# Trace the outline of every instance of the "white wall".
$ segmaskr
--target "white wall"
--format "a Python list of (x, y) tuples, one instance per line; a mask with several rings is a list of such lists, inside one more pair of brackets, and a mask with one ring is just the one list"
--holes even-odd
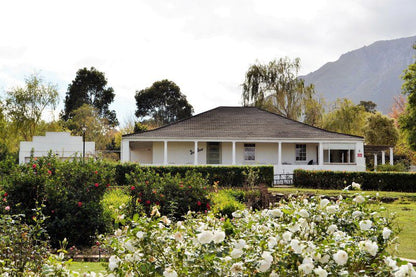
[[(65, 159), (71, 158), (76, 155), (81, 157), (83, 153), (83, 141), (82, 136), (71, 136), (69, 132), (46, 132), (45, 136), (34, 136), (32, 141), (24, 141), (20, 142), (19, 163), (23, 163), (29, 160), (31, 154), (32, 148), (34, 151), (32, 156), (37, 157), (47, 156), (51, 150), (58, 158)], [(85, 152), (86, 156), (95, 155), (95, 142), (85, 142)]]
[[(291, 165), (296, 164), (300, 165), (305, 164), (306, 164), (311, 160), (313, 160), (314, 164), (318, 164), (317, 155), (317, 148), (318, 144), (312, 144), (314, 143), (306, 144), (306, 161), (296, 161), (296, 143), (282, 143), (282, 164), (286, 163)], [(301, 144), (303, 143), (298, 143)]]

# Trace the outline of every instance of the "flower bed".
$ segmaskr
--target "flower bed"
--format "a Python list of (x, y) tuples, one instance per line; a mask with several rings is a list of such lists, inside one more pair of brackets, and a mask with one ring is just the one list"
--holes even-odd
[(349, 276), (355, 274), (361, 275), (400, 276), (416, 276), (412, 266), (388, 255), (387, 247), (395, 241), (395, 234), (392, 230), (390, 219), (383, 217), (367, 205), (368, 199), (358, 194), (352, 198), (332, 201), (318, 197), (294, 199), (280, 204), (273, 208), (255, 212), (247, 210), (233, 212), (233, 220), (215, 217), (214, 214), (200, 215), (189, 213), (185, 220), (174, 223), (154, 209), (150, 218), (135, 216), (132, 226), (116, 231), (111, 243), (114, 253), (109, 260), (109, 271), (118, 276), (132, 275), (140, 276), (295, 276), (311, 274), (318, 276)]

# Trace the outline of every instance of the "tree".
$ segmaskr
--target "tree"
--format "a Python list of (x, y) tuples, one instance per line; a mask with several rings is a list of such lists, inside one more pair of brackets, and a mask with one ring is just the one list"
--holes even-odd
[(351, 100), (347, 99), (336, 99), (335, 106), (332, 111), (324, 115), (323, 119), (322, 128), (332, 131), (354, 135), (363, 136), (363, 128), (365, 124), (368, 114), (365, 110), (363, 106), (355, 105)]
[(246, 106), (253, 106), (265, 109), (295, 120), (299, 119), (304, 109), (305, 102), (311, 99), (314, 93), (314, 85), (305, 86), (304, 79), (297, 78), (300, 67), (300, 59), (297, 58), (292, 61), (287, 57), (271, 61), (268, 65), (258, 63), (251, 66), (247, 72), (245, 78), (243, 85), (243, 104)]
[(364, 127), (364, 135), (366, 143), (372, 145), (389, 145), (394, 146), (397, 142), (399, 137), (399, 133), (394, 124), (394, 120), (378, 112), (376, 113), (372, 113), (367, 117), (367, 121)]
[(85, 128), (85, 139), (88, 141), (94, 141), (96, 145), (96, 149), (101, 150), (106, 149), (106, 146), (111, 143), (112, 139), (113, 128), (111, 124), (109, 124), (107, 119), (99, 116), (99, 111), (95, 108), (87, 104), (83, 104), (82, 106), (72, 112), (72, 118), (68, 120), (65, 124), (67, 128), (71, 130), (72, 135), (82, 136), (84, 132), (83, 128)]
[(36, 132), (36, 129), (41, 120), (42, 115), (46, 108), (56, 109), (55, 108), (59, 100), (56, 85), (48, 84), (44, 84), (42, 78), (35, 74), (25, 79), (25, 87), (17, 87), (8, 92), (7, 92), (5, 109), (7, 116), (11, 122), (17, 134), (22, 136), (23, 140), (30, 140)]
[(65, 107), (61, 117), (66, 121), (73, 117), (73, 111), (81, 107), (82, 105), (87, 104), (93, 107), (97, 110), (99, 117), (107, 119), (111, 126), (118, 126), (118, 121), (114, 110), (109, 111), (109, 105), (113, 102), (115, 95), (114, 91), (112, 87), (107, 87), (107, 80), (102, 72), (99, 71), (92, 66), (90, 69), (84, 68), (78, 70), (75, 78), (68, 87), (65, 99)]
[[(402, 131), (406, 134), (409, 145), (411, 149), (416, 150), (416, 61), (406, 69), (404, 71), (402, 78), (404, 82), (402, 86), (402, 93), (408, 96), (408, 101), (406, 107), (405, 113), (399, 118), (399, 125)], [(416, 43), (412, 48), (416, 49)]]
[(405, 111), (407, 100), (403, 95), (398, 95), (393, 98), (394, 102), (392, 106), (391, 111), (389, 114), (390, 117), (394, 119), (395, 125), (396, 127), (400, 126), (398, 125), (398, 121), (400, 117)]
[(193, 108), (188, 102), (185, 95), (182, 94), (179, 87), (173, 82), (165, 79), (165, 80), (154, 82), (151, 87), (136, 92), (135, 99), (136, 99), (137, 109), (135, 114), (142, 122), (150, 118), (151, 123), (154, 123), (159, 126), (171, 123), (192, 116)]
[(304, 105), (304, 109), (303, 122), (312, 126), (316, 127), (320, 127), (322, 126), (322, 122), (325, 110), (324, 105), (325, 105), (325, 101), (322, 97), (318, 99), (313, 98), (307, 101), (305, 101)]
[(377, 104), (372, 101), (360, 101), (359, 105), (364, 107), (365, 111), (371, 113), (375, 113), (376, 111)]

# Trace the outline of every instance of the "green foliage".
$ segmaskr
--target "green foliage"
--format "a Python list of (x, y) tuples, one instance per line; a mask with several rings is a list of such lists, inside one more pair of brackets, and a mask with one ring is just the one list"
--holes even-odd
[(347, 172), (325, 171), (318, 171), (296, 170), (294, 172), (294, 178), (293, 182), (296, 187), (302, 188), (325, 189), (343, 189), (353, 182), (361, 184), (361, 190), (367, 190), (392, 191), (412, 192), (416, 192), (416, 174), (404, 172)]
[(325, 111), (324, 104), (325, 106), (325, 100), (323, 97), (317, 98), (319, 99), (312, 98), (305, 101), (304, 106), (303, 122), (306, 124), (316, 127), (320, 127), (322, 126), (322, 122)]
[[(407, 138), (407, 142), (412, 150), (416, 150), (416, 61), (405, 70), (402, 76), (404, 82), (402, 86), (402, 93), (408, 95), (408, 104), (407, 102), (405, 113), (400, 116), (399, 121), (399, 125), (402, 131), (406, 134)], [(416, 49), (416, 43), (413, 47)]]
[(247, 71), (243, 85), (243, 102), (245, 106), (253, 106), (265, 109), (295, 120), (299, 119), (304, 109), (305, 102), (311, 100), (314, 93), (314, 85), (305, 86), (303, 79), (298, 78), (298, 74), (300, 67), (300, 59), (297, 58), (292, 61), (287, 57), (272, 61), (267, 64), (253, 64)]
[(409, 170), (409, 166), (402, 162), (401, 163), (397, 163), (393, 165), (387, 164), (382, 164), (377, 166), (377, 171), (380, 172), (406, 172)]
[(351, 100), (347, 99), (337, 99), (333, 110), (328, 113), (324, 115), (323, 119), (322, 128), (331, 131), (353, 135), (363, 136), (363, 130), (368, 114), (365, 110), (363, 106), (359, 105), (355, 105)]
[(12, 123), (15, 134), (20, 136), (25, 140), (30, 140), (35, 135), (36, 129), (41, 120), (42, 114), (46, 108), (50, 107), (54, 109), (59, 101), (59, 97), (56, 85), (48, 84), (45, 85), (42, 79), (37, 75), (32, 75), (25, 79), (25, 88), (18, 87), (8, 92), (5, 100), (6, 104), (4, 107), (6, 114)]
[[(30, 272), (37, 274), (41, 271), (42, 264), (47, 258), (49, 249), (47, 240), (48, 238), (47, 234), (43, 227), (45, 219), (39, 208), (34, 210), (32, 219), (24, 218), (24, 215), (10, 215), (11, 211), (0, 215), (0, 276), (27, 276)], [(31, 224), (25, 222), (29, 220)]]
[(203, 178), (201, 174), (193, 171), (187, 171), (183, 177), (180, 174), (172, 175), (168, 173), (162, 175), (150, 170), (140, 170), (140, 169), (126, 176), (130, 189), (132, 200), (133, 213), (140, 211), (144, 211), (147, 215), (151, 215), (152, 207), (155, 205), (159, 206), (160, 213), (174, 218), (179, 219), (189, 211), (203, 212), (210, 209), (210, 205), (208, 199), (209, 188), (206, 179)]
[(238, 210), (244, 210), (245, 206), (240, 199), (243, 198), (244, 200), (244, 194), (242, 191), (238, 191), (229, 189), (225, 189), (217, 192), (210, 193), (210, 197), (212, 204), (212, 210), (214, 214), (221, 216), (225, 216), (229, 218), (233, 218), (232, 213)]
[(364, 107), (365, 111), (371, 113), (375, 113), (376, 111), (377, 104), (372, 101), (360, 101), (359, 106), (360, 106)]
[(109, 110), (109, 106), (113, 102), (115, 95), (114, 91), (112, 87), (107, 87), (107, 80), (105, 77), (104, 73), (99, 71), (92, 66), (90, 69), (84, 68), (78, 70), (75, 78), (68, 87), (65, 99), (65, 107), (62, 116), (62, 118), (66, 121), (73, 117), (73, 112), (85, 104), (92, 106), (98, 110), (99, 117), (107, 119), (110, 125), (115, 126), (119, 124), (114, 110)]
[(371, 114), (367, 117), (367, 121), (364, 127), (364, 135), (366, 143), (372, 145), (386, 145), (395, 146), (399, 138), (399, 134), (398, 131), (394, 125), (394, 120), (377, 112)]
[(125, 188), (113, 188), (106, 191), (101, 202), (103, 209), (103, 217), (106, 223), (107, 229), (111, 230), (114, 226), (114, 222), (117, 225), (124, 220), (124, 216), (123, 215), (127, 214), (127, 207), (131, 201), (131, 197)]
[(37, 202), (44, 203), (43, 213), (47, 216), (46, 227), (51, 237), (51, 242), (55, 246), (66, 237), (71, 244), (82, 245), (87, 245), (93, 242), (95, 234), (104, 232), (106, 227), (103, 217), (103, 209), (100, 203), (106, 189), (112, 182), (114, 174), (114, 168), (100, 161), (74, 159), (70, 161), (61, 162), (52, 157), (46, 157), (32, 161), (28, 164), (18, 166), (10, 175), (3, 179), (3, 187), (8, 195), (7, 199), (13, 212), (23, 214), (29, 219), (33, 214), (32, 210)]
[(216, 182), (221, 186), (240, 187), (245, 183), (246, 177), (242, 172), (247, 172), (251, 169), (257, 171), (259, 176), (258, 183), (263, 183), (269, 186), (272, 186), (274, 175), (273, 166), (204, 166), (142, 166), (132, 163), (119, 163), (115, 165), (115, 182), (119, 185), (127, 185), (128, 183), (125, 178), (126, 174), (137, 170), (148, 171), (153, 171), (161, 175), (169, 173), (173, 175), (179, 174), (184, 177), (187, 171), (195, 171), (201, 173), (203, 177), (207, 179), (209, 184)]
[(188, 102), (185, 95), (182, 94), (179, 87), (173, 82), (165, 79), (165, 80), (154, 82), (151, 87), (138, 91), (137, 90), (135, 96), (137, 108), (135, 115), (142, 121), (149, 117), (152, 122), (159, 126), (175, 122), (175, 121), (187, 118), (193, 115), (193, 107)]

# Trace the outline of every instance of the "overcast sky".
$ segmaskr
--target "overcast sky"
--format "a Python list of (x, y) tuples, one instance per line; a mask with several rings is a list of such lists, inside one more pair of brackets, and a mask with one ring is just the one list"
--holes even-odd
[(327, 62), (337, 60), (341, 54), (370, 44), (378, 40), (386, 40), (416, 35), (416, 0), (288, 0), (284, 1), (242, 0), (229, 1), (225, 0), (139, 1), (73, 1), (41, 1), (16, 1), (1, 1), (0, 8), (0, 93), (23, 83), (24, 77), (39, 71), (45, 80), (58, 84), (61, 100), (59, 110), (63, 109), (63, 100), (68, 84), (73, 80), (78, 69), (93, 66), (105, 73), (109, 86), (114, 88), (116, 95), (111, 108), (115, 109), (121, 124), (133, 116), (135, 109), (135, 91), (151, 86), (154, 81), (168, 79), (175, 82), (193, 106), (196, 114), (221, 105), (241, 105), (241, 85), (248, 67), (258, 60), (265, 63), (273, 59), (287, 56), (291, 58), (300, 57), (302, 65), (301, 75), (316, 70)]

